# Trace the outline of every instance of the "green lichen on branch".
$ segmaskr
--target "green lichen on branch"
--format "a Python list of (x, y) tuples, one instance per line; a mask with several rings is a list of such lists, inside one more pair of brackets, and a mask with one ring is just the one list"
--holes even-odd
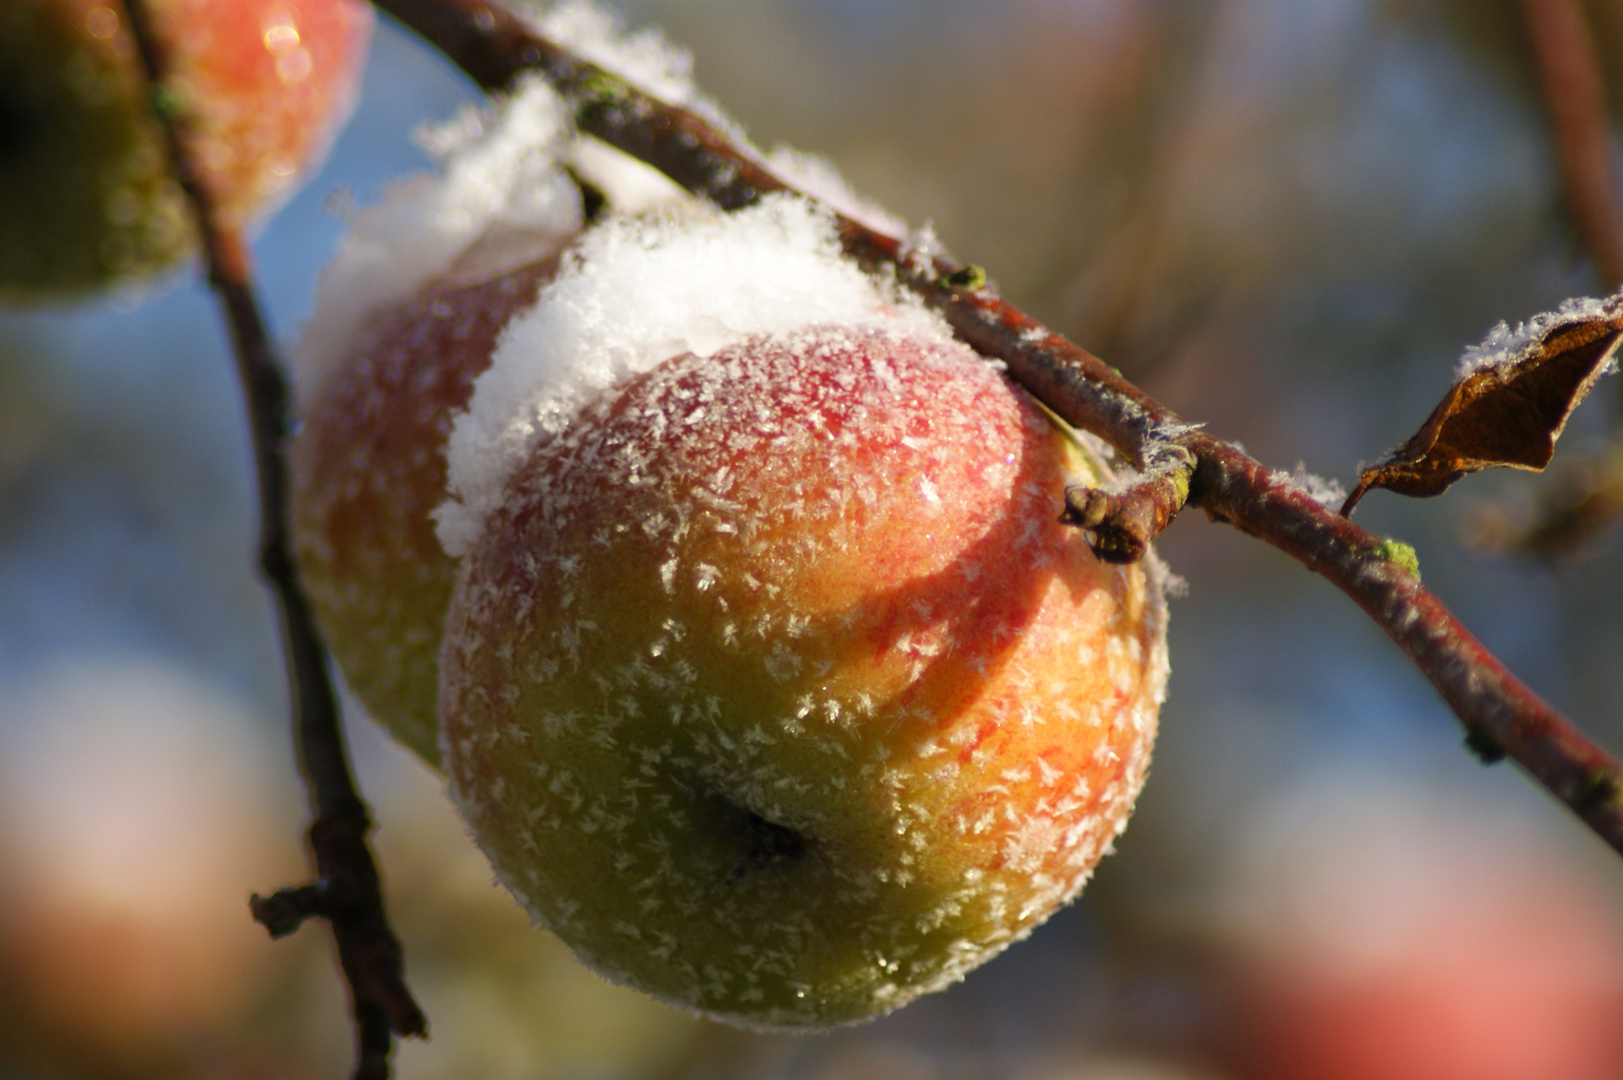
[(1417, 553), (1413, 546), (1387, 537), (1381, 541), (1375, 552), (1376, 557), (1386, 562), (1394, 564), (1404, 570), (1418, 581), (1421, 577)]

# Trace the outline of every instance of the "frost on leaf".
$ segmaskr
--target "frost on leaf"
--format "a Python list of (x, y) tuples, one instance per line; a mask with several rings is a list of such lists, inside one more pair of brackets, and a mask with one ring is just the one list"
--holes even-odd
[(1367, 491), (1380, 486), (1414, 498), (1439, 495), (1465, 474), (1496, 466), (1539, 471), (1548, 465), (1570, 412), (1586, 397), (1599, 377), (1614, 368), (1613, 357), (1623, 336), (1623, 300), (1622, 296), (1602, 301), (1569, 301), (1556, 312), (1538, 317), (1511, 332), (1502, 323), (1483, 344), (1469, 351), (1454, 384), (1416, 435), (1361, 472), (1358, 484), (1341, 509), (1347, 515)]

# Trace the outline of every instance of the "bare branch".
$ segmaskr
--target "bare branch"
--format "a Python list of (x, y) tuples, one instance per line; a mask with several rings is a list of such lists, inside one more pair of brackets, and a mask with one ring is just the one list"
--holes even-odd
[[(1515, 760), (1623, 854), (1623, 768), (1505, 670), (1420, 583), (1402, 548), (1363, 530), (1227, 444), (1191, 426), (1091, 354), (1042, 326), (988, 289), (974, 269), (908, 250), (903, 242), (841, 217), (841, 237), (847, 252), (866, 266), (891, 268), (899, 281), (939, 309), (966, 344), (1005, 363), (1014, 379), (1066, 421), (1101, 436), (1147, 476), (1138, 491), (1100, 500), (1079, 491), (1072, 496), (1098, 537), (1116, 537), (1116, 544), (1146, 543), (1170, 520), (1186, 492), (1187, 501), (1290, 554), (1349, 594), (1413, 660), (1459, 717), (1474, 748), (1487, 759), (1500, 752)], [(660, 169), (683, 187), (728, 209), (749, 205), (767, 193), (788, 189), (753, 154), (689, 111), (660, 102), (578, 58), (486, 0), (375, 0), (375, 4), (424, 36), (488, 91), (506, 91), (523, 72), (541, 70), (573, 104), (580, 129)]]
[(1606, 111), (1605, 96), (1597, 51), (1585, 14), (1578, 0), (1522, 0), (1521, 4), (1551, 124), (1567, 200), (1573, 219), (1599, 274), (1610, 291), (1623, 285), (1623, 208)]
[(210, 280), (226, 317), (248, 410), (260, 500), (259, 566), (277, 601), (294, 714), (295, 744), (315, 819), (308, 832), (319, 878), (315, 883), (251, 900), (251, 913), (277, 937), (291, 932), (310, 916), (326, 917), (333, 929), (357, 1027), (357, 1080), (384, 1080), (395, 1036), (425, 1035), (427, 1021), (404, 984), (401, 951), (384, 913), (380, 881), (366, 838), (373, 824), (353, 780), (325, 654), (289, 553), (283, 447), (288, 433), (288, 390), (253, 287), (249, 255), (239, 223), (224, 217), (206, 179), (187, 152), (187, 110), (166, 89), (166, 53), (154, 34), (146, 0), (125, 0), (129, 22), (148, 80), (154, 115), (162, 129), (174, 172), (193, 209)]

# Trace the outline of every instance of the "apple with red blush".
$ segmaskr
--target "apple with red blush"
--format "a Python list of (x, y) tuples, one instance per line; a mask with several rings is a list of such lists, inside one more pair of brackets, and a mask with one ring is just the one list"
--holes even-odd
[(709, 356), (677, 355), (597, 396), (560, 434), (534, 442), (466, 555), (450, 603), (440, 668), (442, 748), (453, 795), (501, 879), (531, 912), (601, 974), (712, 1017), (757, 1028), (806, 1030), (866, 1020), (958, 979), (1074, 897), (1125, 824), (1146, 772), (1166, 675), (1164, 611), (1155, 567), (1105, 565), (1059, 516), (1066, 485), (1103, 479), (1092, 456), (996, 369), (962, 345), (896, 328), (824, 326), (744, 339)]

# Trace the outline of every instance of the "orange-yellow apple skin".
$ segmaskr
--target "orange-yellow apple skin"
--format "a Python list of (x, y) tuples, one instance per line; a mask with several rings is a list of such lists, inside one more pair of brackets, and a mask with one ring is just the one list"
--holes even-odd
[[(135, 46), (119, 4), (84, 0), (8, 0), (0, 6), (0, 267), (0, 300), (29, 302), (71, 299), (161, 271), (193, 249), (191, 219), (148, 104)], [(372, 23), (371, 7), (360, 0), (147, 0), (155, 34), (166, 51), (174, 93), (189, 117), (188, 148), (227, 220), (240, 224), (280, 194), (324, 151), (335, 128), (348, 113), (364, 62)]]
[(734, 345), (707, 359), (680, 355), (596, 399), (562, 435), (533, 448), (467, 556), (451, 602), (441, 663), (442, 743), (452, 792), (502, 880), (537, 918), (601, 973), (685, 1008), (759, 1029), (807, 1029), (867, 1020), (957, 979), (1074, 896), (1125, 823), (1146, 772), (1166, 670), (1162, 597), (1148, 570), (1099, 563), (1082, 534), (1057, 523), (1066, 482), (1096, 478), (1077, 451), (1001, 373), (965, 349), (890, 332), (817, 330)]
[(324, 638), (347, 682), (373, 718), (430, 765), (438, 766), (437, 669), (441, 630), (456, 568), (439, 543), (430, 514), (446, 496), (445, 445), (454, 414), (466, 405), (475, 379), (488, 367), (500, 331), (514, 314), (533, 304), (539, 289), (555, 275), (565, 237), (544, 244), (538, 257), (515, 268), (473, 280), (438, 280), (368, 318), (305, 404), (289, 453), (290, 515), (296, 562)]

